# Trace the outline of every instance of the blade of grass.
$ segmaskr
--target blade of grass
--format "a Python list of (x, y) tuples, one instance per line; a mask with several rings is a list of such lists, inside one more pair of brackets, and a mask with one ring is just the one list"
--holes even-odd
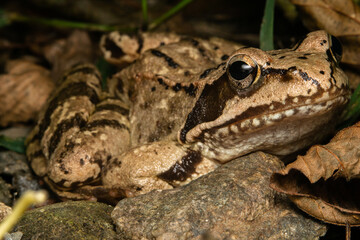
[(24, 141), (25, 143), (25, 138), (10, 138), (3, 135), (0, 135), (0, 147), (3, 147), (8, 149), (12, 151), (14, 151), (20, 153), (25, 153), (25, 146)]
[(8, 17), (6, 13), (3, 9), (0, 9), (0, 28), (10, 24), (11, 22)]
[(344, 112), (343, 117), (344, 120), (348, 120), (349, 119), (353, 116), (360, 113), (360, 84), (359, 84), (352, 95), (348, 104)]
[(178, 4), (162, 15), (158, 18), (153, 21), (149, 24), (149, 30), (152, 30), (159, 26), (160, 24), (178, 12), (194, 0), (182, 0), (182, 1), (178, 3)]
[(98, 24), (82, 22), (69, 21), (65, 20), (55, 19), (40, 18), (34, 17), (29, 17), (13, 12), (6, 12), (0, 9), (0, 27), (13, 22), (22, 22), (50, 26), (58, 28), (73, 28), (89, 30), (98, 31), (105, 31), (105, 32), (118, 30), (124, 32), (132, 32), (136, 30), (135, 28), (130, 28), (115, 26), (113, 26)]
[(143, 28), (147, 29), (148, 25), (148, 13), (147, 0), (142, 0), (142, 8), (143, 24)]
[(340, 120), (338, 127), (337, 125), (337, 130), (347, 127), (352, 125), (358, 121), (360, 116), (360, 84), (359, 84), (352, 95), (350, 100), (342, 114)]
[(266, 2), (264, 14), (260, 30), (260, 48), (265, 51), (274, 49), (273, 36), (274, 15), (274, 10), (275, 4), (274, 0), (267, 0)]

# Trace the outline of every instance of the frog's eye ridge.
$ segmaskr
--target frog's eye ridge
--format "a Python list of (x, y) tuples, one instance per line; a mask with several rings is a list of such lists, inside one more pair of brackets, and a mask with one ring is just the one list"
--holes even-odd
[(230, 85), (236, 92), (241, 93), (247, 91), (256, 83), (257, 83), (261, 76), (261, 70), (257, 63), (250, 57), (246, 55), (242, 54), (238, 54), (231, 57), (227, 64), (227, 74), (229, 79)]
[(341, 61), (342, 53), (342, 45), (339, 40), (335, 37), (331, 35), (329, 35), (330, 46), (329, 50), (335, 62), (339, 63)]

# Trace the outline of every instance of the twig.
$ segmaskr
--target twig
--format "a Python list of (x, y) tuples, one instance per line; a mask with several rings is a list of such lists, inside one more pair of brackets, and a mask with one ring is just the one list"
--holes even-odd
[(28, 191), (24, 193), (24, 194), (18, 201), (15, 205), (12, 213), (8, 216), (5, 219), (0, 225), (0, 239), (2, 239), (7, 232), (11, 230), (11, 229), (20, 218), (28, 207), (33, 204), (36, 204), (45, 202), (47, 198), (47, 194), (45, 190), (40, 190), (38, 191)]
[(351, 226), (347, 221), (346, 226), (346, 240), (351, 240)]
[(160, 24), (178, 12), (183, 8), (193, 1), (194, 0), (182, 0), (182, 1), (168, 11), (158, 18), (151, 22), (149, 26), (149, 30), (152, 30), (159, 26)]

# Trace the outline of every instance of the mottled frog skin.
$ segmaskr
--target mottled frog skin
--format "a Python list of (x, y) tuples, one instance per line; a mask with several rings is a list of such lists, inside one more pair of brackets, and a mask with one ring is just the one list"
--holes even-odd
[(218, 38), (204, 39), (182, 37), (172, 34), (146, 34), (133, 38), (115, 33), (105, 36), (100, 44), (105, 57), (114, 63), (124, 66), (126, 62), (136, 61), (123, 69), (108, 81), (108, 91), (101, 91), (100, 75), (92, 65), (79, 65), (65, 74), (63, 83), (50, 100), (39, 121), (28, 139), (27, 155), (34, 171), (46, 181), (56, 193), (65, 198), (79, 199), (84, 198), (114, 198), (139, 195), (155, 189), (168, 189), (185, 184), (211, 171), (220, 165), (248, 153), (261, 150), (278, 155), (287, 155), (321, 140), (334, 126), (336, 117), (349, 99), (348, 79), (339, 66), (341, 47), (336, 39), (323, 31), (310, 32), (295, 48), (270, 51), (244, 47)]

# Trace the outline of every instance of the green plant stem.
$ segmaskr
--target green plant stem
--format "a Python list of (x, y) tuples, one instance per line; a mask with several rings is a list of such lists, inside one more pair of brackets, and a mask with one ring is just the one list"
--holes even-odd
[(182, 0), (182, 1), (168, 11), (164, 14), (150, 23), (149, 26), (149, 30), (152, 30), (159, 26), (160, 24), (178, 12), (183, 8), (193, 1), (194, 0)]
[(147, 0), (142, 0), (142, 8), (143, 22), (143, 26), (147, 27), (148, 25), (148, 13)]
[(60, 28), (74, 28), (90, 30), (99, 31), (112, 31), (119, 30), (123, 32), (130, 32), (136, 30), (132, 28), (122, 28), (115, 26), (104, 25), (98, 24), (79, 22), (70, 21), (55, 19), (50, 19), (31, 17), (24, 16), (17, 13), (6, 13), (6, 17), (7, 17), (9, 22), (23, 22), (32, 23), (50, 26)]
[(349, 122), (352, 122), (356, 120), (360, 114), (360, 84), (359, 84), (352, 95), (350, 100), (344, 112), (342, 117), (343, 121), (345, 121), (352, 120)]
[[(75, 28), (88, 30), (99, 31), (106, 31), (104, 32), (113, 31), (120, 31), (125, 33), (128, 32), (133, 32), (137, 30), (136, 28), (112, 26), (99, 24), (79, 22), (69, 21), (57, 19), (50, 19), (33, 17), (29, 17), (13, 12), (7, 12), (0, 9), (1, 23), (0, 27), (9, 24), (13, 22), (21, 22), (32, 23), (60, 28)], [(148, 30), (153, 30), (166, 20), (171, 17), (194, 0), (182, 0), (182, 1), (148, 25)], [(148, 20), (148, 11), (147, 0), (142, 0), (142, 9), (143, 25), (147, 28)]]
[(274, 16), (274, 8), (275, 4), (274, 0), (267, 0), (266, 2), (263, 20), (262, 21), (260, 32), (260, 48), (265, 51), (274, 49), (273, 36)]
[(19, 199), (14, 208), (11, 214), (5, 218), (3, 222), (1, 222), (0, 227), (0, 239), (2, 239), (7, 232), (11, 230), (11, 229), (20, 218), (28, 207), (33, 204), (36, 204), (45, 202), (47, 198), (47, 194), (44, 190), (41, 190), (37, 191), (29, 191), (25, 192), (23, 196)]

